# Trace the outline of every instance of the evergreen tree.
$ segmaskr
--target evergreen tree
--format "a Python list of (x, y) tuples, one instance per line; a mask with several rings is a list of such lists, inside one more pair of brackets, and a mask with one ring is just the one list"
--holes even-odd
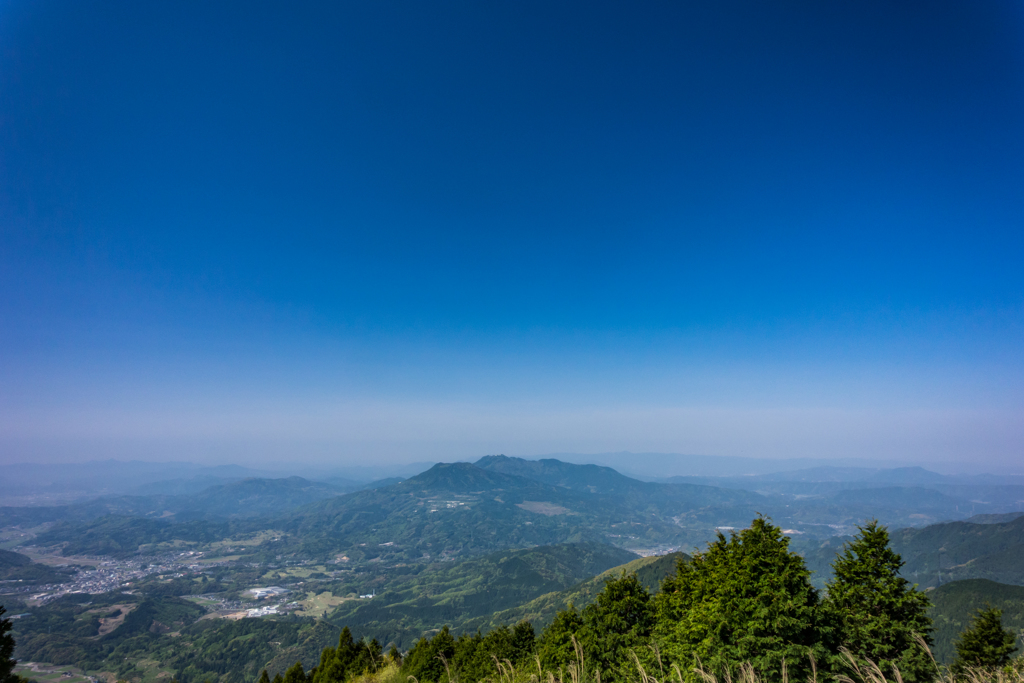
[(528, 621), (524, 620), (515, 625), (512, 630), (510, 661), (517, 664), (521, 664), (533, 657), (536, 646), (536, 637), (533, 625)]
[(353, 638), (350, 630), (347, 626), (343, 628), (336, 648), (324, 648), (321, 653), (320, 661), (316, 669), (310, 672), (312, 683), (342, 683), (354, 675), (376, 671), (382, 661), (382, 648), (376, 639), (356, 642)]
[(270, 683), (270, 679), (268, 674), (267, 669), (263, 669), (263, 670), (258, 680), (258, 683)]
[(405, 659), (402, 670), (403, 674), (413, 676), (421, 683), (447, 683), (447, 674), (444, 664), (441, 660), (442, 655), (450, 664), (453, 660), (455, 655), (455, 640), (446, 624), (433, 638), (421, 638), (414, 646)]
[(748, 661), (766, 681), (782, 681), (783, 659), (791, 680), (805, 680), (810, 673), (809, 654), (822, 662), (827, 653), (823, 643), (830, 631), (821, 620), (818, 594), (809, 582), (809, 572), (800, 556), (790, 551), (788, 538), (765, 518), (759, 517), (746, 529), (727, 538), (720, 533), (705, 553), (696, 553), (689, 563), (679, 563), (675, 575), (667, 577), (656, 599), (657, 616), (654, 636), (664, 658), (677, 664), (685, 676), (699, 681), (693, 669), (699, 665), (718, 676), (739, 666)]
[(1009, 663), (1011, 654), (1016, 650), (1016, 634), (1002, 627), (1002, 611), (991, 607), (978, 611), (971, 624), (961, 635), (955, 645), (957, 654), (951, 669), (952, 673), (958, 678), (963, 677), (969, 667), (987, 668), (1002, 667)]
[(14, 672), (16, 662), (13, 658), (15, 646), (15, 641), (13, 636), (10, 632), (12, 629), (12, 623), (10, 619), (2, 617), (6, 612), (4, 605), (0, 605), (0, 683), (14, 683), (20, 679)]
[(837, 627), (839, 644), (861, 660), (872, 660), (888, 678), (896, 667), (906, 683), (920, 683), (932, 680), (937, 672), (933, 661), (917, 640), (922, 637), (930, 646), (931, 619), (928, 615), (930, 604), (926, 595), (899, 575), (903, 562), (900, 556), (890, 548), (887, 529), (874, 521), (861, 528), (853, 541), (847, 544), (832, 565), (834, 577), (827, 587), (827, 608)]
[(453, 674), (463, 681), (480, 681), (488, 677), (495, 678), (498, 672), (495, 662), (511, 662), (514, 666), (529, 660), (534, 648), (534, 631), (529, 622), (521, 622), (511, 629), (504, 625), (494, 629), (482, 636), (479, 631), (473, 635), (462, 634), (455, 642), (454, 654), (450, 661), (450, 666)]
[(353, 638), (349, 626), (344, 626), (339, 637), (337, 648), (324, 648), (321, 652), (320, 660), (313, 678), (313, 683), (344, 683), (349, 674), (350, 666), (357, 655), (357, 645)]
[(300, 660), (298, 661), (285, 672), (283, 683), (307, 683), (307, 678)]
[(634, 574), (628, 575), (624, 573), (619, 577), (608, 580), (596, 598), (595, 602), (585, 607), (581, 614), (583, 626), (580, 632), (580, 642), (589, 665), (600, 668), (602, 680), (619, 681), (635, 678), (636, 672), (630, 651), (634, 651), (642, 658), (646, 657), (655, 620), (654, 606), (650, 595)]
[(583, 621), (579, 613), (574, 606), (570, 604), (569, 608), (558, 612), (552, 622), (542, 633), (537, 642), (537, 653), (545, 670), (556, 671), (560, 669), (565, 670), (571, 662), (575, 661), (576, 655), (572, 641), (573, 637), (578, 637), (583, 626)]

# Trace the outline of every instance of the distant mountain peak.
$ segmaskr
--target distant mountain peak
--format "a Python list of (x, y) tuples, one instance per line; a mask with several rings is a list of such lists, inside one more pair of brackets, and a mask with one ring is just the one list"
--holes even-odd
[(525, 483), (533, 483), (523, 478), (502, 472), (483, 469), (472, 463), (463, 462), (437, 463), (427, 471), (406, 480), (402, 486), (419, 486), (430, 489), (466, 492), (511, 487), (520, 487)]
[(546, 484), (576, 490), (592, 492), (607, 492), (644, 484), (621, 474), (612, 468), (590, 464), (583, 465), (570, 463), (551, 458), (535, 460), (499, 455), (490, 455), (482, 458), (475, 463), (476, 467), (489, 471), (522, 477)]

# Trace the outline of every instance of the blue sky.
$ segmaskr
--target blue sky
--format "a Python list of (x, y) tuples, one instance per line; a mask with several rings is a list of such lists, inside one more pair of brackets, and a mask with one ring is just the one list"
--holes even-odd
[(1024, 450), (1024, 11), (1017, 2), (413, 3), (406, 0), (356, 3), (4, 3), (0, 20), (0, 461), (65, 461), (107, 457), (252, 463), (398, 461), (555, 452), (651, 451), (768, 457), (856, 457), (1014, 469)]

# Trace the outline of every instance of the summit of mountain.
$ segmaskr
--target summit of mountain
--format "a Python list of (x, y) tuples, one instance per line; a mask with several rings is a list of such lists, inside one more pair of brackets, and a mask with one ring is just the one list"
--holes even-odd
[(700, 508), (717, 508), (723, 506), (742, 506), (744, 516), (750, 512), (745, 506), (762, 505), (767, 501), (763, 496), (755, 492), (689, 483), (644, 482), (624, 475), (609, 467), (564, 462), (556, 459), (528, 460), (521, 458), (498, 455), (484, 457), (475, 464), (479, 468), (521, 477), (583, 494), (592, 494), (618, 498), (632, 508), (646, 508), (652, 505), (677, 509), (676, 514)]
[(488, 455), (475, 462), (475, 467), (488, 471), (523, 477), (554, 486), (592, 493), (623, 493), (645, 483), (625, 476), (610, 467), (588, 464), (573, 464), (550, 458), (538, 460), (530, 460), (502, 455)]
[(464, 462), (454, 463), (438, 463), (426, 471), (410, 478), (400, 484), (404, 490), (418, 489), (423, 490), (468, 493), (489, 490), (536, 488), (538, 481), (513, 473), (482, 468), (475, 464)]

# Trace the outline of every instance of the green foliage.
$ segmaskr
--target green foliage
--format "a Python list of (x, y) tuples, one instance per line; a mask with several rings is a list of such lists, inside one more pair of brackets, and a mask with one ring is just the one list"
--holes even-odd
[(484, 635), (479, 632), (472, 635), (462, 634), (456, 640), (446, 626), (432, 638), (421, 638), (409, 653), (402, 666), (402, 674), (416, 678), (421, 683), (447, 683), (451, 674), (451, 679), (470, 683), (497, 676), (496, 662), (510, 662), (515, 665), (526, 662), (532, 657), (535, 647), (535, 634), (531, 624), (522, 622), (511, 628), (504, 626), (493, 630)]
[(34, 584), (57, 583), (68, 580), (68, 572), (61, 572), (45, 565), (34, 563), (27, 556), (14, 552), (0, 549), (0, 581), (16, 581), (23, 584)]
[(955, 642), (971, 622), (979, 606), (988, 605), (1002, 610), (1002, 621), (1005, 627), (1017, 632), (1024, 630), (1024, 587), (1002, 584), (983, 579), (973, 579), (948, 583), (928, 593), (933, 606), (930, 614), (933, 618), (935, 646), (933, 652), (940, 663), (951, 664), (955, 655)]
[(301, 662), (297, 662), (287, 670), (284, 676), (283, 683), (309, 683)]
[(117, 515), (109, 515), (84, 523), (61, 522), (35, 539), (39, 545), (63, 545), (62, 554), (66, 556), (77, 555), (105, 555), (115, 557), (126, 557), (137, 554), (143, 546), (180, 541), (195, 543), (210, 543), (239, 534), (252, 532), (265, 528), (265, 523), (249, 520), (222, 522), (195, 520), (176, 524), (163, 520)]
[(584, 608), (582, 614), (583, 627), (580, 632), (580, 643), (587, 661), (600, 669), (602, 680), (624, 681), (633, 677), (634, 666), (631, 660), (630, 650), (643, 654), (654, 627), (655, 619), (655, 609), (650, 595), (635, 575), (623, 574), (619, 577), (608, 580), (604, 589), (597, 595), (597, 600)]
[(382, 661), (382, 647), (376, 639), (360, 642), (354, 640), (348, 626), (342, 628), (337, 647), (324, 649), (321, 654), (320, 661), (312, 678), (312, 683), (343, 683), (353, 676), (374, 671), (379, 667)]
[(418, 575), (394, 582), (391, 587), (370, 601), (352, 601), (339, 607), (331, 616), (332, 621), (346, 624), (355, 631), (374, 635), (401, 648), (411, 647), (420, 635), (440, 624), (447, 624), (457, 632), (473, 631), (481, 627), (493, 628), (522, 620), (507, 617), (495, 623), (494, 612), (515, 608), (539, 596), (566, 589), (601, 572), (637, 558), (633, 553), (604, 544), (578, 543), (499, 552), (459, 562), (439, 565)]
[(12, 632), (12, 625), (11, 620), (3, 617), (6, 611), (3, 605), (0, 605), (0, 683), (13, 683), (17, 678), (13, 672), (16, 662), (13, 658), (14, 654), (15, 642)]
[(963, 677), (969, 667), (980, 668), (990, 668), (1003, 667), (1009, 663), (1011, 654), (1016, 650), (1016, 634), (1003, 628), (1000, 610), (990, 607), (986, 609), (979, 609), (969, 628), (963, 632), (956, 645), (957, 655), (950, 669), (956, 677)]
[(517, 664), (527, 661), (533, 654), (535, 643), (535, 634), (532, 626), (527, 622), (522, 622), (511, 629), (504, 626), (482, 635), (478, 632), (472, 636), (463, 634), (456, 641), (454, 654), (451, 664), (454, 673), (458, 679), (467, 683), (480, 681), (488, 677), (495, 677), (497, 672), (495, 661)]
[(838, 643), (862, 661), (869, 660), (875, 663), (886, 676), (894, 676), (894, 668), (899, 670), (903, 680), (913, 683), (934, 679), (935, 668), (928, 653), (919, 645), (918, 637), (930, 643), (931, 620), (928, 615), (929, 603), (927, 596), (899, 575), (904, 561), (890, 546), (888, 530), (873, 520), (861, 529), (859, 533), (842, 551), (833, 564), (833, 578), (828, 585), (828, 596), (825, 605), (838, 630)]
[(551, 624), (543, 631), (538, 641), (537, 651), (543, 667), (549, 670), (557, 670), (566, 668), (576, 657), (576, 645), (574, 641), (582, 630), (583, 626), (582, 617), (572, 604), (568, 609), (558, 612)]
[(421, 638), (415, 645), (406, 657), (402, 667), (403, 674), (414, 677), (421, 683), (441, 683), (447, 680), (447, 674), (445, 669), (444, 660), (451, 661), (455, 654), (455, 639), (450, 632), (448, 626), (444, 626), (433, 638)]
[(937, 586), (952, 580), (982, 578), (1006, 584), (1024, 585), (1024, 515), (1007, 522), (992, 524), (977, 524), (969, 522), (953, 522), (916, 529), (899, 529), (892, 532), (892, 546), (907, 562), (905, 575), (923, 587)]
[(525, 620), (530, 621), (536, 628), (544, 628), (553, 622), (557, 614), (573, 605), (581, 609), (594, 602), (609, 579), (624, 574), (634, 574), (647, 591), (653, 594), (659, 590), (664, 579), (675, 572), (676, 564), (680, 561), (689, 561), (689, 555), (679, 552), (658, 556), (642, 557), (612, 568), (564, 590), (546, 594), (510, 609), (497, 612), (481, 625), (485, 628), (495, 628), (505, 623), (515, 623)]
[(679, 563), (676, 575), (667, 579), (655, 601), (658, 609), (655, 637), (664, 656), (676, 664), (692, 679), (697, 678), (690, 671), (700, 664), (715, 672), (734, 671), (741, 663), (748, 662), (768, 681), (781, 681), (784, 659), (792, 680), (804, 680), (810, 673), (809, 654), (823, 662), (830, 630), (818, 610), (818, 594), (809, 582), (809, 573), (800, 557), (789, 550), (787, 538), (764, 518), (756, 518), (749, 528), (727, 539), (721, 534), (705, 553), (696, 553), (690, 563)]
[[(248, 683), (256, 679), (264, 667), (272, 677), (300, 659), (306, 667), (315, 664), (322, 648), (337, 639), (338, 629), (327, 623), (284, 619), (196, 620), (204, 611), (192, 602), (168, 596), (151, 597), (114, 592), (100, 595), (68, 595), (31, 610), (33, 614), (17, 621), (19, 659), (77, 666), (88, 671), (113, 671), (119, 678), (136, 679), (145, 675), (136, 665), (143, 661), (157, 661), (183, 683), (200, 683), (219, 680), (223, 683)], [(119, 627), (101, 638), (98, 633), (99, 618), (112, 613), (119, 604), (128, 613)], [(172, 638), (170, 632), (181, 634)]]

